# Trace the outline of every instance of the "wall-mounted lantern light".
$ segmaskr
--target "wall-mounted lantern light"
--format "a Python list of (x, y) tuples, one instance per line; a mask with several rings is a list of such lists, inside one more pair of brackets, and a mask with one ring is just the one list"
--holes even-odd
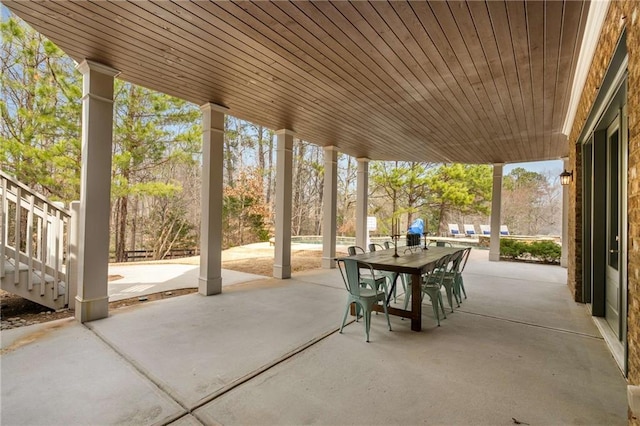
[(564, 170), (560, 175), (560, 181), (561, 185), (569, 185), (573, 178), (573, 172), (570, 172), (566, 170)]

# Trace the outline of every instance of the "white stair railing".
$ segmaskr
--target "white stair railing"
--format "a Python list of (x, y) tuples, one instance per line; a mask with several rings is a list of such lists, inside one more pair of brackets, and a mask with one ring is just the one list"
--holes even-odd
[[(5, 279), (5, 260), (14, 264), (13, 284), (20, 285), (20, 269), (26, 265), (28, 271), (26, 286), (30, 292), (34, 286), (34, 278), (38, 278), (40, 283), (39, 294), (56, 301), (60, 296), (60, 287), (69, 288), (68, 278), (70, 269), (70, 239), (71, 213), (60, 203), (51, 201), (0, 170), (1, 209), (0, 214), (0, 278)], [(63, 291), (64, 305), (69, 304), (69, 291)]]

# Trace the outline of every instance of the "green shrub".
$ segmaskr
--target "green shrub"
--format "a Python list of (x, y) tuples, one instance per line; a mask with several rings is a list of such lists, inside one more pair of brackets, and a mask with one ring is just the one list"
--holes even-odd
[(540, 241), (526, 242), (508, 238), (501, 238), (500, 243), (500, 256), (512, 260), (520, 260), (531, 259), (540, 261), (546, 263), (558, 263), (561, 256), (561, 247), (553, 241), (544, 240)]
[(512, 259), (516, 259), (521, 257), (526, 251), (526, 244), (517, 240), (501, 238), (500, 241), (500, 255), (507, 258)]
[(547, 263), (558, 263), (561, 256), (561, 247), (553, 241), (535, 241), (529, 244), (528, 251), (532, 257), (540, 260)]

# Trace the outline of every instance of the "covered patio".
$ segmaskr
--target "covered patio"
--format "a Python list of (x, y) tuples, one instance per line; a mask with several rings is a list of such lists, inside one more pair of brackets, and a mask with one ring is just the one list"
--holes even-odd
[[(626, 424), (627, 408), (624, 379), (583, 304), (573, 302), (566, 284), (566, 270), (561, 267), (507, 262), (489, 262), (487, 250), (474, 250), (463, 276), (469, 297), (438, 328), (430, 309), (423, 309), (423, 331), (411, 332), (409, 322), (392, 316), (393, 332), (387, 331), (383, 315), (372, 318), (371, 343), (365, 343), (363, 323), (350, 323), (341, 334), (337, 333), (346, 298), (337, 270), (321, 269), (298, 274), (290, 280), (268, 278), (231, 285), (217, 298), (195, 294), (112, 312), (110, 318), (83, 324), (68, 320), (2, 332), (2, 424), (163, 424), (186, 425), (211, 424), (505, 424)], [(56, 361), (55, 366), (43, 361), (43, 354)], [(33, 390), (39, 389), (38, 403), (33, 404)]]
[(491, 218), (491, 260), (498, 260), (502, 171), (504, 163), (556, 159), (569, 156), (566, 137), (577, 103), (585, 70), (578, 71), (579, 57), (585, 55), (582, 41), (589, 10), (602, 11), (586, 2), (559, 1), (421, 2), (21, 2), (8, 0), (4, 4), (74, 59), (83, 75), (82, 171), (78, 239), (78, 293), (75, 301), (76, 317), (83, 323), (108, 316), (106, 283), (113, 109), (113, 79), (118, 78), (201, 105), (203, 131), (199, 293), (209, 296), (223, 292), (220, 268), (225, 113), (275, 130), (277, 150), (275, 205), (274, 209), (275, 245), (273, 277), (291, 278), (291, 248), (292, 152), (294, 136), (324, 148), (323, 219), (323, 267), (333, 269), (336, 243), (337, 152), (357, 158), (356, 244), (366, 248), (369, 165), (370, 160), (394, 160), (494, 164)]
[[(43, 407), (33, 410), (26, 384), (53, 386), (42, 399), (64, 424), (99, 418), (105, 422), (161, 423), (201, 421), (205, 423), (404, 423), (425, 419), (440, 423), (626, 423), (625, 385), (629, 385), (631, 409), (640, 406), (638, 331), (639, 213), (638, 41), (640, 36), (637, 1), (301, 2), (54, 2), (7, 0), (2, 3), (76, 60), (84, 81), (81, 194), (78, 214), (76, 318), (86, 326), (71, 322), (47, 328), (29, 345), (20, 345), (3, 355), (3, 417), (35, 422)], [(391, 334), (374, 321), (370, 344), (365, 344), (360, 324), (350, 325), (342, 336), (335, 333), (345, 297), (335, 269), (337, 174), (337, 152), (357, 158), (356, 244), (365, 247), (370, 160), (397, 160), (493, 164), (490, 251), (467, 268), (471, 298), (439, 328), (432, 327), (426, 310), (421, 334), (395, 318)], [(115, 77), (201, 105), (203, 129), (199, 294), (218, 297), (189, 296), (109, 316), (107, 282), (114, 81)], [(221, 268), (224, 120), (226, 113), (274, 129), (277, 149), (275, 210), (274, 280), (223, 287)], [(564, 189), (563, 269), (498, 262), (499, 240), (503, 164), (563, 158), (573, 180)], [(324, 147), (323, 268), (315, 273), (291, 274), (292, 145), (295, 137)], [(621, 375), (590, 317), (606, 318), (613, 332), (613, 353), (619, 353)], [(64, 360), (57, 369), (40, 369), (40, 359), (57, 355)], [(57, 388), (65, 376), (73, 388)]]

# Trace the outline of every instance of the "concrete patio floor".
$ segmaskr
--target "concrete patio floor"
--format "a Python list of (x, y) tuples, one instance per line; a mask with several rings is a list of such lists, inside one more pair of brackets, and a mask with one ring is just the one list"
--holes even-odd
[(139, 425), (288, 424), (492, 424), (594, 424), (611, 425), (627, 423), (626, 383), (585, 307), (572, 301), (566, 283), (566, 270), (559, 267), (505, 262), (488, 262), (488, 251), (474, 250), (464, 274), (469, 298), (437, 328), (430, 306), (423, 306), (423, 331), (411, 332), (410, 321), (391, 316), (393, 331), (389, 332), (382, 314), (372, 317), (371, 342), (366, 344), (362, 322), (349, 324), (342, 334), (337, 333), (347, 297), (337, 270), (318, 270), (299, 273), (289, 280), (257, 279), (224, 287), (222, 295), (207, 297), (194, 294), (138, 305), (113, 312), (109, 318), (82, 325), (71, 319), (2, 331), (0, 424), (5, 425), (94, 425), (127, 424)]

